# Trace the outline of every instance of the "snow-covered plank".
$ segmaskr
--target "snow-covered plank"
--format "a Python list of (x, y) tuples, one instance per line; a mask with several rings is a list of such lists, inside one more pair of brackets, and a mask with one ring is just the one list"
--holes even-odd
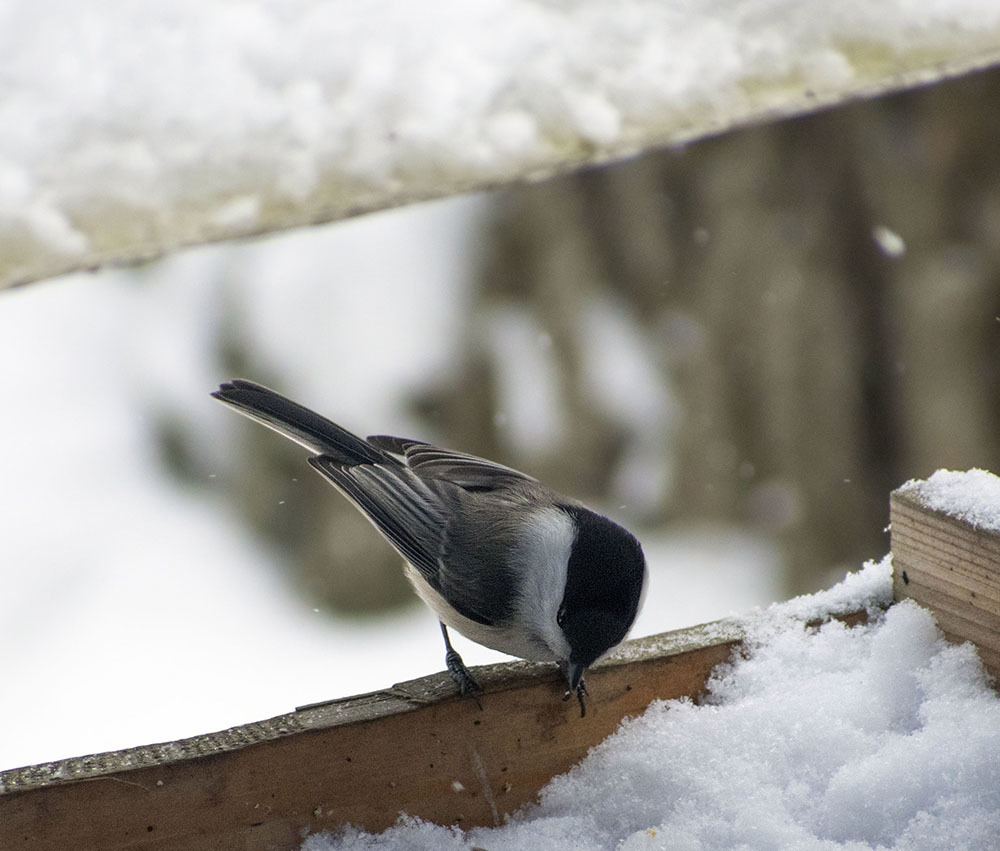
[(0, 287), (112, 262), (132, 262), (188, 245), (279, 230), (465, 191), (536, 179), (654, 147), (679, 144), (751, 122), (765, 121), (985, 68), (1000, 61), (1000, 5), (991, 0), (824, 2), (817, 0), (719, 0), (695, 4), (674, 0), (497, 0), (419, 4), (390, 0), (373, 5), (307, 0), (236, 0), (226, 3), (165, 0), (100, 4), (67, 0), (10, 0), (0, 10)]
[[(775, 643), (797, 658), (800, 638), (831, 631), (837, 637), (856, 624), (865, 643), (880, 627), (881, 613), (891, 600), (891, 572), (888, 563), (869, 565), (831, 589), (736, 618), (627, 642), (588, 671), (590, 694), (585, 718), (574, 701), (560, 700), (565, 686), (554, 666), (518, 662), (475, 669), (484, 691), (481, 710), (471, 699), (459, 699), (446, 673), (423, 678), (378, 692), (305, 707), (283, 716), (193, 738), (0, 772), (0, 848), (26, 847), (38, 851), (132, 849), (192, 851), (259, 848), (296, 849), (305, 833), (351, 824), (378, 831), (395, 823), (400, 811), (444, 825), (492, 826), (537, 796), (551, 778), (569, 769), (617, 728), (623, 717), (641, 715), (651, 702), (678, 699), (685, 708), (708, 688), (725, 690), (733, 669), (726, 666), (712, 684), (708, 677), (720, 662), (752, 663), (754, 654)], [(801, 671), (785, 673), (810, 705), (798, 708), (812, 719), (825, 717), (811, 706), (818, 671), (835, 658), (827, 688), (841, 688), (844, 664), (868, 664), (843, 650), (819, 650), (803, 685)], [(940, 643), (927, 615), (916, 637), (894, 638), (931, 649)], [(787, 723), (801, 728), (802, 718), (792, 713)], [(718, 763), (703, 768), (717, 774)], [(704, 709), (713, 716), (718, 705)]]
[(988, 671), (1000, 678), (1000, 478), (983, 470), (956, 472), (940, 470), (927, 479), (909, 482), (891, 494), (891, 545), (893, 557), (894, 595), (897, 599), (910, 598), (933, 611), (942, 631), (953, 640), (974, 642)]

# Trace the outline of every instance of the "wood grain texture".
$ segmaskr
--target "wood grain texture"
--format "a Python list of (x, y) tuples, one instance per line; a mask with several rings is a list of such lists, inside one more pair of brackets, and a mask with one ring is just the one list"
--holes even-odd
[(68, 760), (0, 773), (0, 848), (39, 851), (138, 849), (177, 851), (296, 849), (306, 833), (351, 822), (376, 831), (394, 824), (401, 811), (443, 824), (492, 825), (531, 800), (548, 780), (571, 767), (618, 726), (623, 717), (640, 714), (653, 699), (699, 695), (712, 668), (729, 658), (743, 631), (735, 619), (632, 642), (587, 674), (591, 696), (586, 717), (581, 719), (576, 701), (563, 701), (564, 684), (554, 667), (519, 662), (476, 669), (485, 691), (481, 712), (472, 700), (457, 699), (448, 675), (437, 675), (394, 686), (389, 690), (308, 707), (273, 719), (181, 741)]
[(994, 532), (979, 529), (965, 521), (928, 508), (921, 503), (918, 492), (911, 491), (893, 491), (890, 502), (894, 597), (898, 600), (909, 598), (932, 610), (942, 631), (952, 640), (974, 642), (987, 669), (995, 677), (1000, 677), (1000, 537)]

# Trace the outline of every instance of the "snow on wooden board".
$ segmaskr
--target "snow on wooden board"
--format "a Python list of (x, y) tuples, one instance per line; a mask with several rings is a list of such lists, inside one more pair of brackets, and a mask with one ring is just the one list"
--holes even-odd
[[(641, 717), (627, 721), (574, 768), (543, 788), (537, 806), (525, 808), (504, 825), (464, 832), (408, 818), (379, 835), (344, 827), (307, 837), (301, 851), (469, 851), (475, 847), (495, 851), (664, 851), (732, 848), (795, 851), (925, 851), (1000, 848), (1000, 700), (992, 690), (972, 646), (944, 643), (930, 613), (908, 600), (852, 629), (835, 620), (813, 630), (794, 618), (809, 598), (769, 608), (750, 631), (739, 659), (714, 671), (703, 701), (655, 701)], [(888, 591), (888, 560), (848, 579), (856, 591), (878, 579)]]
[(752, 121), (761, 121), (989, 66), (1000, 60), (1000, 5), (991, 0), (844, 0), (720, 0), (694, 4), (678, 0), (509, 0), (415, 4), (397, 0), (362, 4), (308, 0), (237, 0), (227, 3), (169, 0), (107, 4), (69, 0), (9, 0), (0, 10), (0, 287), (109, 262), (134, 261), (185, 245), (320, 222), (427, 198), (541, 177), (655, 146), (681, 143)]
[[(1000, 702), (972, 645), (945, 643), (930, 613), (909, 600), (883, 610), (891, 595), (890, 558), (854, 574), (832, 590), (769, 607), (740, 620), (642, 641), (595, 669), (595, 698), (635, 694), (651, 685), (635, 666), (639, 659), (677, 669), (708, 649), (718, 658), (700, 701), (661, 692), (642, 715), (625, 721), (577, 765), (551, 780), (534, 803), (504, 820), (509, 796), (520, 792), (514, 761), (535, 765), (557, 737), (595, 723), (615, 729), (612, 707), (553, 723), (565, 710), (555, 676), (528, 686), (545, 690), (551, 714), (537, 710), (521, 691), (487, 691), (483, 713), (467, 701), (435, 700), (429, 688), (448, 689), (444, 675), (404, 685), (403, 691), (330, 704), (223, 734), (103, 756), (103, 761), (117, 760), (117, 771), (102, 772), (100, 756), (6, 772), (0, 779), (0, 832), (42, 848), (107, 847), (94, 825), (109, 829), (124, 848), (235, 848), (272, 840), (275, 848), (329, 851), (392, 849), (648, 851), (719, 848), (869, 851), (937, 851), (944, 837), (953, 849), (1000, 848)], [(432, 783), (414, 802), (417, 810), (433, 806), (451, 815), (437, 823), (403, 817), (377, 834), (345, 826), (344, 797), (357, 792), (370, 808), (407, 786)], [(358, 731), (368, 746), (360, 755), (327, 736), (346, 707), (357, 713), (367, 707), (399, 722), (379, 738), (360, 716), (340, 729)], [(417, 734), (413, 719), (451, 712), (434, 736)], [(867, 612), (864, 621), (816, 623), (813, 616), (846, 610)], [(497, 667), (490, 676), (532, 679), (526, 663)], [(414, 690), (405, 711), (378, 709)], [(375, 759), (375, 745), (391, 752)]]
[(856, 623), (877, 615), (890, 600), (889, 566), (881, 564), (849, 578), (836, 589), (753, 614), (628, 642), (588, 672), (590, 695), (585, 718), (574, 703), (560, 699), (566, 689), (554, 665), (520, 662), (475, 668), (484, 690), (481, 705), (458, 697), (447, 673), (437, 674), (360, 696), (315, 704), (278, 717), (196, 737), (0, 772), (0, 848), (28, 842), (33, 849), (101, 851), (108, 847), (187, 851), (267, 847), (280, 851), (298, 847), (305, 832), (350, 823), (381, 831), (394, 825), (401, 811), (443, 824), (487, 825), (529, 803), (552, 777), (565, 771), (614, 731), (623, 717), (639, 715), (651, 702), (700, 695), (713, 668), (728, 661), (741, 640), (757, 647), (781, 632), (834, 616)]
[(979, 468), (965, 471), (938, 470), (925, 480), (911, 480), (899, 488), (899, 492), (911, 495), (927, 507), (964, 521), (978, 529), (1000, 532), (1000, 478), (988, 471)]

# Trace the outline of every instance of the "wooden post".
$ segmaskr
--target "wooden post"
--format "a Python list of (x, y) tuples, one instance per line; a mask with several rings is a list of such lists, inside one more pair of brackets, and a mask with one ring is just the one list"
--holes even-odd
[(956, 641), (970, 641), (975, 644), (986, 667), (994, 677), (1000, 679), (1000, 533), (976, 525), (972, 522), (929, 507), (928, 490), (917, 483), (894, 491), (890, 499), (891, 543), (895, 600), (910, 598), (933, 611), (940, 627), (947, 637)]

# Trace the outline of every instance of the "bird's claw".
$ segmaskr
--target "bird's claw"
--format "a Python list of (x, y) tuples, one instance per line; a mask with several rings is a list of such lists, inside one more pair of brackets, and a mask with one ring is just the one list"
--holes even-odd
[[(586, 711), (585, 697), (589, 694), (586, 687), (585, 681), (581, 679), (575, 691), (580, 707), (581, 717), (585, 717)], [(568, 701), (573, 695), (573, 690), (567, 690), (564, 695), (563, 700)]]
[(458, 651), (451, 649), (446, 652), (445, 662), (448, 672), (458, 688), (461, 696), (471, 696), (481, 711), (483, 709), (480, 697), (482, 689), (478, 683), (466, 667)]

